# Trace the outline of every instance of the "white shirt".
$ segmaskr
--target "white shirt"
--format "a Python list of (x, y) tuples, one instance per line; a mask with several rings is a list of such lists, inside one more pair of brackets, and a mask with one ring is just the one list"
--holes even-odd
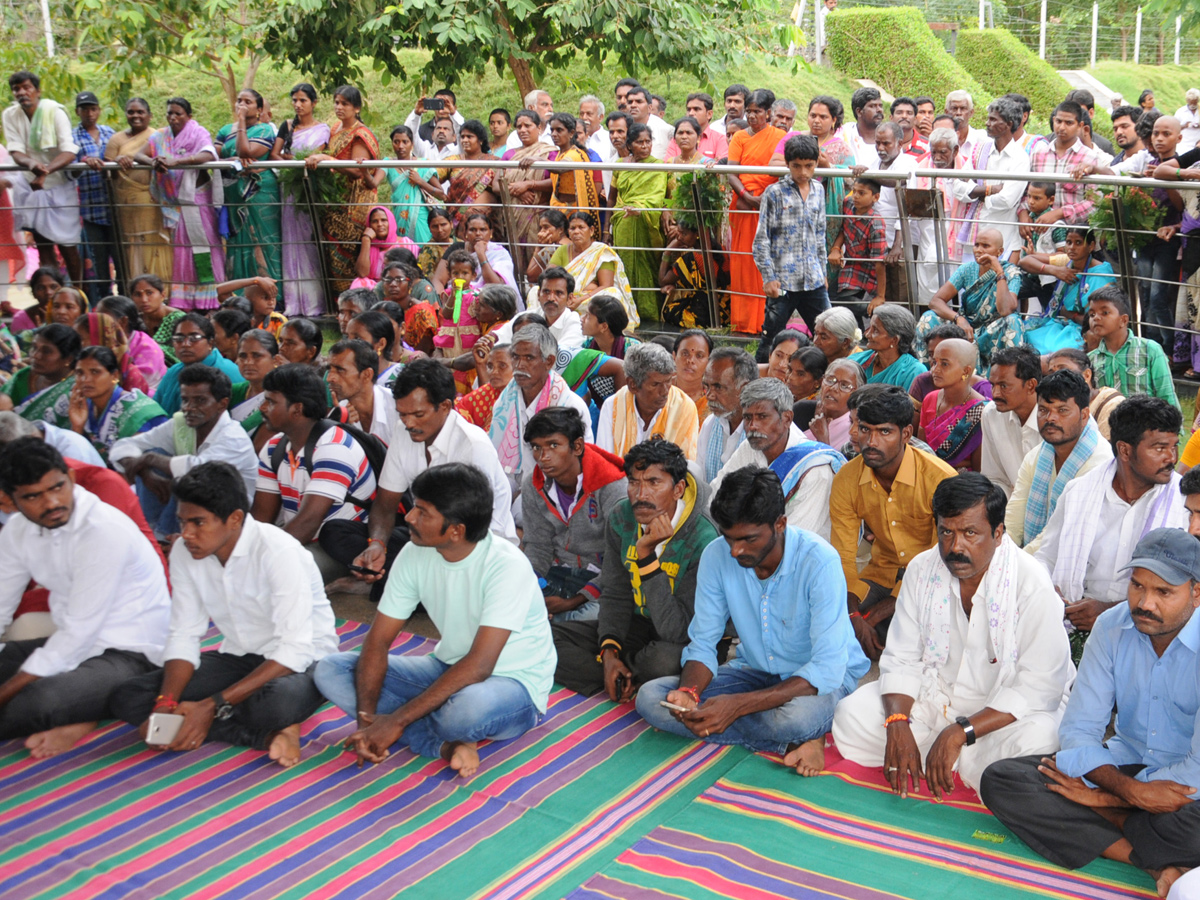
[(43, 432), (44, 441), (50, 446), (55, 448), (62, 456), (81, 462), (102, 467), (107, 467), (105, 463), (91, 443), (81, 435), (69, 430), (61, 428), (45, 421), (38, 421), (33, 424)]
[[(1155, 502), (1163, 490), (1177, 490), (1172, 484), (1156, 485), (1131, 505), (1116, 494), (1111, 479), (1105, 479), (1104, 494), (1099, 515), (1100, 526), (1096, 528), (1094, 541), (1089, 551), (1084, 584), (1084, 597), (1110, 603), (1126, 600), (1130, 573), (1121, 569), (1127, 565), (1142, 534), (1147, 519)], [(1054, 572), (1063, 531), (1078, 527), (1078, 522), (1066, 521), (1070, 503), (1064, 503), (1065, 491), (1042, 534), (1042, 542), (1034, 556), (1050, 574)], [(1183, 498), (1177, 497), (1181, 506)], [(1077, 483), (1077, 478), (1068, 488)]]
[[(1025, 544), (1024, 523), (1029, 496), (1037, 466), (1037, 461), (1041, 448), (1040, 443), (1027, 453), (1021, 465), (1011, 497), (1006, 508), (1005, 521), (1006, 532), (1018, 546), (1023, 547), (1028, 554), (1035, 554), (1040, 547), (1045, 537), (1045, 528), (1035, 539)], [(1097, 442), (1091, 454), (1080, 466), (1075, 475), (1079, 477), (1101, 465), (1107, 464), (1113, 458), (1110, 443), (1101, 437)], [(1051, 490), (1062, 475), (1057, 471), (1051, 484)]]
[[(1075, 672), (1062, 624), (1062, 604), (1046, 571), (1028, 554), (1016, 553), (1016, 581), (1011, 592), (985, 597), (976, 592), (969, 620), (963, 609), (958, 578), (948, 577), (941, 595), (947, 595), (952, 614), (948, 657), (945, 665), (931, 671), (923, 656), (935, 624), (923, 620), (921, 594), (938, 571), (945, 575), (937, 546), (916, 556), (907, 567), (880, 665), (880, 693), (899, 693), (917, 699), (932, 689), (929, 699), (946, 698), (953, 709), (970, 715), (986, 706), (1022, 718), (1033, 712), (1051, 713), (1063, 709)], [(988, 601), (1015, 602), (1017, 663), (1008, 684), (999, 684), (1000, 665), (992, 663), (996, 654), (990, 639)]]
[(716, 478), (720, 470), (712, 472), (707, 471), (708, 448), (711, 442), (718, 441), (722, 442), (721, 461), (722, 467), (727, 463), (734, 452), (745, 439), (743, 421), (731, 432), (729, 419), (710, 413), (701, 425), (698, 438), (697, 463), (705, 468), (704, 473), (705, 480), (711, 481)]
[(972, 159), (973, 151), (978, 147), (981, 142), (990, 140), (985, 129), (970, 127), (968, 124), (968, 136), (960, 145), (959, 152), (969, 160)]
[(1194, 148), (1200, 140), (1200, 106), (1193, 112), (1186, 104), (1176, 111), (1175, 116), (1181, 124), (1181, 139), (1176, 149), (1176, 154), (1184, 153)]
[[(873, 142), (867, 142), (860, 133), (856, 121), (844, 125), (841, 131), (842, 140), (851, 148), (856, 164), (865, 166), (871, 170), (879, 169), (880, 159)], [(901, 157), (908, 156), (908, 154), (901, 153)]]
[[(560, 350), (580, 350), (584, 342), (580, 315), (575, 311), (564, 307), (557, 320), (549, 326), (549, 331), (558, 343)], [(497, 337), (497, 343), (512, 343), (511, 320), (502, 327)], [(540, 302), (532, 290), (526, 310), (544, 315)], [(503, 332), (503, 328), (509, 328), (508, 333)]]
[(648, 125), (651, 131), (653, 140), (651, 153), (654, 158), (665, 161), (668, 147), (674, 137), (674, 130), (672, 126), (657, 115), (651, 114), (646, 124)]
[(194, 467), (204, 462), (221, 461), (231, 464), (239, 471), (245, 483), (250, 499), (254, 496), (258, 464), (252, 441), (242, 426), (231, 418), (227, 412), (222, 412), (205, 441), (197, 447), (195, 454), (177, 454), (175, 443), (176, 426), (172, 418), (148, 431), (115, 441), (109, 452), (110, 462), (117, 471), (124, 473), (123, 461), (153, 450), (165, 451), (172, 457), (168, 465), (173, 478), (180, 478)]
[[(785, 506), (785, 513), (789, 526), (804, 529), (815, 533), (825, 540), (829, 539), (831, 527), (829, 497), (835, 473), (830, 465), (816, 466), (805, 474), (799, 486)], [(739, 445), (713, 481), (711, 497), (715, 495), (725, 477), (730, 473), (749, 466), (770, 467), (765, 454), (753, 448), (748, 439)], [(786, 448), (790, 448), (806, 441), (804, 434), (793, 424), (790, 428)]]
[[(74, 142), (72, 125), (66, 112), (61, 106), (54, 112), (54, 124), (57, 137), (57, 145), (47, 150), (29, 148), (29, 136), (31, 120), (15, 102), (0, 114), (7, 148), (10, 154), (23, 153), (36, 161), (48, 165), (62, 152), (78, 153), (80, 147)], [(59, 169), (45, 178), (45, 188), (58, 187), (69, 183), (67, 172)], [(32, 172), (22, 169), (20, 173), (29, 183), (36, 178)]]
[[(587, 137), (586, 146), (588, 150), (594, 151), (600, 158), (602, 162), (614, 162), (618, 156), (612, 144), (608, 131), (602, 127)], [(601, 172), (603, 183), (604, 195), (607, 196), (611, 185), (612, 172), (606, 170)]]
[(170, 632), (163, 656), (164, 660), (179, 659), (199, 666), (201, 641), (212, 621), (224, 636), (219, 651), (234, 656), (261, 655), (295, 672), (304, 672), (315, 662), (337, 651), (339, 643), (332, 610), (314, 559), (295, 538), (274, 526), (245, 517), (242, 532), (225, 566), (214, 555), (195, 560), (181, 541), (175, 543), (170, 558), (173, 597), (170, 618)]
[[(999, 181), (1000, 190), (982, 200), (977, 216), (981, 231), (987, 228), (994, 228), (1004, 236), (1004, 256), (1022, 247), (1016, 220), (1016, 210), (1024, 195), (1027, 184), (1023, 181)], [(993, 148), (988, 157), (986, 168), (988, 172), (1013, 173), (1027, 173), (1030, 168), (1030, 157), (1016, 142), (1010, 140), (1003, 150), (999, 151)], [(976, 182), (968, 180), (955, 180), (951, 182), (954, 195), (961, 201), (970, 202), (969, 194), (976, 186)]]
[[(617, 394), (613, 394), (605, 400), (601, 408), (595, 442), (600, 448), (616, 454), (613, 422), (614, 418), (613, 405)], [(666, 411), (666, 407), (659, 411), (648, 424), (644, 422), (642, 415), (637, 410), (635, 404), (635, 413), (634, 417), (637, 431), (631, 447), (645, 440)]]
[(49, 605), (56, 632), (20, 666), (22, 671), (43, 678), (74, 670), (81, 663), (111, 648), (143, 653), (155, 664), (161, 664), (170, 613), (170, 598), (162, 562), (132, 519), (77, 485), (72, 491), (74, 509), (68, 523), (48, 530), (16, 514), (0, 532), (0, 634), (8, 627), (31, 578), (49, 590)]
[(727, 135), (727, 115), (722, 115), (724, 116), (710, 122), (709, 128), (723, 135)]
[(419, 130), (421, 123), (421, 117), (414, 112), (409, 115), (405, 121), (406, 126), (413, 132), (413, 157), (421, 159), (438, 161), (452, 155), (458, 155), (460, 151), (457, 143), (451, 143), (440, 150), (434, 142), (427, 141), (420, 136)]
[(435, 440), (429, 445), (413, 441), (401, 422), (394, 430), (379, 481), (380, 488), (397, 494), (408, 490), (416, 476), (431, 466), (449, 463), (472, 464), (486, 476), (493, 489), (493, 513), (490, 531), (517, 544), (516, 530), (511, 511), (512, 503), (511, 488), (487, 432), (463, 419), (457, 412), (451, 412)]
[(981, 461), (981, 473), (1000, 486), (1008, 497), (1012, 494), (1021, 466), (1027, 453), (1042, 442), (1038, 429), (1036, 404), (1022, 424), (1014, 412), (999, 412), (992, 400), (984, 407), (981, 417), (982, 438)]
[(915, 176), (909, 175), (919, 167), (918, 159), (902, 152), (892, 162), (888, 168), (883, 169), (881, 163), (877, 163), (871, 167), (902, 175), (907, 175), (907, 180), (894, 182), (881, 182), (881, 189), (879, 199), (875, 205), (875, 210), (883, 220), (885, 237), (889, 247), (893, 244), (896, 235), (900, 230), (898, 203), (895, 186), (889, 186), (903, 183), (907, 186), (915, 186)]

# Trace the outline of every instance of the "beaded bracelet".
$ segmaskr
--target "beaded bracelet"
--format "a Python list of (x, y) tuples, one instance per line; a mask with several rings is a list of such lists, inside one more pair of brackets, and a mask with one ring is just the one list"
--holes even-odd
[(694, 702), (698, 705), (700, 701), (699, 698), (699, 693), (695, 687), (685, 687), (681, 686), (676, 689), (682, 693), (686, 694), (693, 699)]

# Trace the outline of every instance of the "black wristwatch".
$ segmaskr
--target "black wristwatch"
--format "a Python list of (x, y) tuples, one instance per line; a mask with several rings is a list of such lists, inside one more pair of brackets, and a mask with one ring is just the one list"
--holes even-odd
[(971, 747), (976, 741), (976, 733), (974, 727), (966, 716), (958, 716), (955, 721), (964, 731), (966, 738), (966, 745)]
[(217, 720), (225, 720), (231, 717), (235, 707), (225, 699), (222, 693), (219, 692), (210, 698), (216, 706), (214, 717)]

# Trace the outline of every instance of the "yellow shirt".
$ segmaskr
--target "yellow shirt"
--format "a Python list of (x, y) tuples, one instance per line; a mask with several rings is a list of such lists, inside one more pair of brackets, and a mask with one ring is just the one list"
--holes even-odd
[[(861, 456), (849, 461), (835, 476), (830, 494), (831, 533), (830, 542), (839, 554), (849, 591), (861, 601), (869, 591), (868, 580), (890, 589), (894, 597), (898, 587), (898, 570), (908, 565), (916, 555), (932, 547), (936, 541), (935, 522), (931, 509), (932, 494), (941, 481), (958, 473), (938, 457), (908, 446), (889, 494), (880, 485), (873, 470), (865, 466)], [(856, 561), (861, 523), (866, 524), (874, 536), (870, 560), (860, 575)]]

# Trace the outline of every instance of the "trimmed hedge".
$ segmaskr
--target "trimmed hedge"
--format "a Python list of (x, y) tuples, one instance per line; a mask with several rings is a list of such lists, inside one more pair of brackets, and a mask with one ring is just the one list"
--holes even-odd
[[(1033, 110), (1028, 128), (1036, 133), (1044, 132), (1054, 109), (1072, 88), (1049, 63), (1042, 60), (1006, 28), (960, 30), (957, 40), (955, 59), (996, 97), (1012, 91), (1023, 94), (1030, 100)], [(1099, 117), (1104, 117), (1104, 110), (1097, 110)], [(1104, 130), (1102, 121), (1097, 130)]]
[[(940, 108), (949, 92), (959, 89), (969, 91), (976, 106), (972, 123), (979, 127), (986, 124), (986, 106), (994, 97), (950, 55), (928, 27), (921, 11), (913, 7), (874, 8), (858, 7), (836, 10), (828, 15), (826, 22), (828, 52), (835, 67), (851, 78), (871, 79), (893, 96), (932, 96)], [(847, 104), (847, 118), (851, 114)]]

